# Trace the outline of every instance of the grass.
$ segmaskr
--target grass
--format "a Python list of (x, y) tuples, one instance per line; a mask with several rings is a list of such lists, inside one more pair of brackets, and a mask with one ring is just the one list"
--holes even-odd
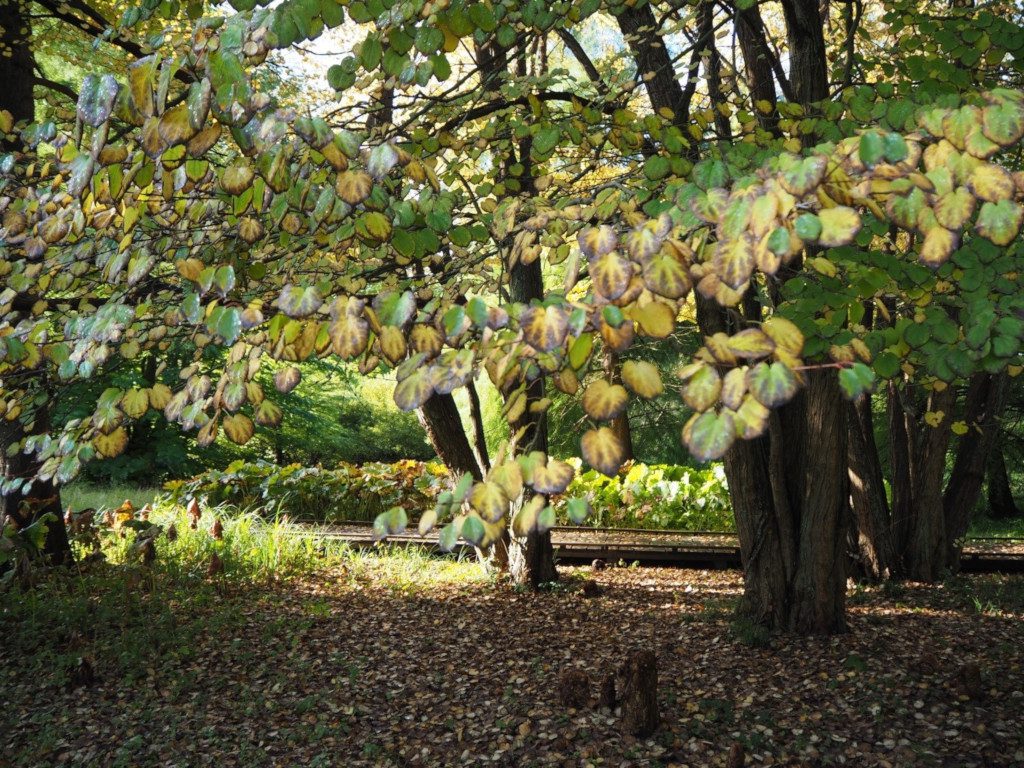
[(977, 517), (972, 521), (968, 533), (968, 537), (991, 537), (1024, 538), (1024, 516), (1020, 517), (1004, 519), (993, 519), (981, 517)]
[(163, 492), (159, 487), (144, 487), (129, 485), (98, 485), (79, 480), (61, 489), (61, 497), (64, 508), (70, 507), (76, 511), (91, 508), (99, 510), (118, 507), (128, 498), (137, 509), (153, 501)]
[[(129, 680), (144, 677), (157, 665), (187, 661), (197, 633), (229, 636), (250, 603), (270, 586), (320, 572), (358, 586), (377, 585), (405, 595), (443, 585), (484, 583), (489, 578), (474, 560), (434, 557), (422, 550), (383, 546), (372, 550), (353, 549), (347, 543), (326, 537), (290, 535), (291, 524), (225, 508), (206, 510), (194, 529), (182, 508), (157, 500), (149, 521), (164, 528), (155, 541), (158, 559), (151, 565), (143, 565), (141, 552), (133, 545), (140, 534), (126, 526), (98, 530), (102, 559), (88, 558), (94, 543), (84, 538), (75, 543), (78, 564), (74, 570), (37, 573), (30, 589), (13, 585), (0, 595), (0, 632), (9, 650), (25, 661), (25, 674), (46, 676), (58, 685), (66, 684), (83, 659), (104, 659), (104, 667)], [(125, 493), (126, 488), (114, 488), (101, 495), (97, 490), (79, 487), (80, 497), (98, 509), (118, 505), (127, 497), (138, 507), (145, 495)], [(312, 619), (325, 610), (313, 600), (305, 609)], [(224, 530), (219, 540), (210, 533), (216, 516)], [(216, 554), (223, 570), (211, 575), (209, 566)], [(172, 542), (167, 534), (172, 524), (176, 534)]]

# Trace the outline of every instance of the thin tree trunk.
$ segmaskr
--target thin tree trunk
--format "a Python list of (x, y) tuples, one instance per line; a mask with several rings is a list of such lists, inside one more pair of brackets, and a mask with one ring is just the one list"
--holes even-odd
[(818, 0), (783, 0), (782, 4), (786, 24), (789, 47), (789, 77), (794, 100), (805, 108), (828, 98), (828, 82), (826, 49), (823, 32), (823, 21)]
[(892, 536), (891, 518), (885, 490), (883, 473), (875, 440), (871, 397), (864, 397), (848, 406), (849, 432), (848, 455), (853, 542), (857, 565), (864, 577), (875, 580), (885, 579), (897, 575), (898, 570)]
[[(768, 45), (759, 9), (756, 5), (738, 12), (736, 28), (745, 66), (752, 110), (761, 128), (776, 136), (780, 135), (778, 124), (780, 118), (776, 107), (777, 99), (773, 66), (774, 54)], [(767, 111), (758, 106), (759, 101), (771, 106)]]
[(906, 549), (910, 536), (912, 520), (911, 459), (915, 435), (913, 415), (907, 413), (906, 394), (895, 380), (889, 382), (887, 389), (887, 409), (892, 499), (891, 513), (893, 545), (898, 558)]
[[(528, 584), (535, 590), (542, 584), (557, 580), (557, 573), (550, 533), (531, 530), (525, 539), (511, 539), (509, 543), (509, 572), (514, 583)], [(539, 258), (528, 265), (518, 263), (510, 272), (510, 295), (513, 301), (526, 303), (533, 299), (543, 297), (543, 278)], [(521, 418), (511, 425), (513, 435), (525, 427), (525, 432), (520, 443), (524, 450), (537, 450), (547, 453), (548, 443), (546, 416), (542, 413), (531, 413), (529, 405)], [(534, 403), (544, 397), (544, 378), (538, 378), (527, 386), (527, 403)]]
[(471, 379), (466, 386), (469, 398), (471, 420), (473, 425), (473, 445), (478, 463), (485, 474), (490, 470), (490, 460), (486, 440), (481, 403), (475, 383)]
[(972, 514), (980, 497), (986, 469), (999, 431), (999, 422), (1006, 400), (1008, 385), (1008, 373), (997, 374), (978, 373), (972, 377), (966, 397), (964, 420), (968, 426), (968, 432), (960, 437), (952, 470), (943, 498), (946, 537), (943, 566), (955, 572), (959, 567), (961, 547), (960, 543), (967, 532)]
[(787, 629), (800, 634), (828, 634), (845, 631), (845, 562), (843, 546), (848, 493), (846, 469), (848, 432), (842, 398), (834, 370), (813, 371), (808, 374), (806, 417), (806, 451), (800, 466), (787, 468), (803, 473), (804, 484), (799, 535), (800, 554), (792, 588), (792, 607)]
[(945, 566), (945, 551), (947, 536), (943, 506), (943, 479), (946, 455), (951, 435), (952, 410), (955, 405), (955, 392), (951, 386), (940, 392), (931, 392), (926, 411), (945, 415), (937, 427), (926, 426), (922, 429), (911, 465), (912, 512), (911, 517), (911, 529), (904, 557), (907, 575), (913, 580), (931, 582), (938, 579)]
[(476, 480), (481, 480), (483, 475), (466, 434), (458, 408), (453, 397), (449, 394), (441, 395), (433, 394), (417, 412), (420, 421), (432, 446), (448, 469), (458, 476), (468, 472)]
[(996, 519), (1005, 519), (1018, 517), (1021, 513), (1014, 500), (1007, 470), (1003, 448), (999, 445), (998, 441), (991, 452), (988, 463), (987, 472), (988, 494), (987, 492), (988, 512), (989, 516)]

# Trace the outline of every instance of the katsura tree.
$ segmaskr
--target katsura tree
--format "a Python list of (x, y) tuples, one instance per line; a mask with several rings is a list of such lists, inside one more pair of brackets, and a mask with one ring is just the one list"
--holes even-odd
[[(349, 3), (294, 1), (198, 21), (188, 38), (167, 39), (160, 51), (133, 64), (125, 81), (92, 75), (81, 86), (75, 128), (3, 126), (7, 142), (26, 145), (2, 159), (5, 271), (2, 361), (8, 421), (18, 420), (43, 377), (86, 377), (107, 359), (161, 349), (171, 338), (189, 338), (198, 351), (177, 385), (104, 391), (93, 415), (52, 434), (40, 428), (12, 447), (40, 460), (39, 479), (65, 482), (90, 458), (123, 450), (126, 423), (155, 408), (209, 445), (221, 431), (237, 443), (280, 421), (284, 408), (254, 380), (266, 357), (289, 363), (334, 354), (363, 370), (394, 369), (398, 406), (419, 409), (486, 373), (502, 393), (513, 436), (477, 477), (471, 472), (418, 520), (423, 534), (438, 525), (444, 546), (462, 539), (484, 548), (507, 535), (537, 552), (556, 516), (551, 502), (569, 487), (573, 466), (547, 453), (543, 421), (548, 385), (577, 396), (591, 422), (579, 441), (583, 460), (604, 473), (616, 473), (627, 452), (613, 425), (633, 398), (674, 397), (673, 384), (693, 412), (681, 438), (699, 460), (725, 457), (746, 566), (747, 609), (758, 622), (804, 633), (842, 629), (847, 452), (844, 394), (854, 402), (871, 391), (885, 351), (902, 354), (900, 345), (843, 314), (861, 250), (876, 237), (915, 237), (891, 257), (939, 276), (954, 269), (961, 238), (1005, 248), (1016, 241), (1021, 222), (1021, 183), (1000, 161), (1024, 136), (1024, 100), (1009, 89), (925, 108), (911, 105), (897, 125), (865, 127), (828, 103), (827, 48), (816, 3), (783, 3), (790, 59), (785, 103), (775, 98), (776, 57), (756, 8), (735, 8), (754, 110), (732, 115), (721, 56), (702, 57), (722, 22), (711, 5), (699, 4), (680, 21), (696, 24), (688, 80), (681, 87), (652, 6)], [(351, 55), (327, 73), (341, 106), (317, 117), (284, 109), (254, 79), (270, 53), (345, 22), (346, 15), (366, 33)], [(702, 347), (668, 382), (655, 365), (625, 355), (633, 345), (668, 337), (695, 303)], [(637, 77), (605, 78), (571, 32), (591, 17), (615, 20)], [(550, 61), (548, 41), (558, 37), (587, 77), (581, 85)], [(384, 534), (406, 527), (408, 511), (395, 509), (376, 522)], [(284, 394), (299, 384), (299, 369), (285, 364), (274, 377)], [(209, 348), (228, 350), (220, 372), (200, 366)], [(534, 583), (545, 578), (545, 558), (525, 559)], [(585, 499), (565, 501), (571, 519), (586, 517)], [(29, 478), (6, 478), (5, 488), (23, 491)], [(798, 285), (822, 295), (801, 305)], [(695, 94), (710, 101), (706, 110), (690, 110)], [(642, 87), (655, 113), (639, 108)], [(1016, 308), (997, 303), (1000, 319)]]

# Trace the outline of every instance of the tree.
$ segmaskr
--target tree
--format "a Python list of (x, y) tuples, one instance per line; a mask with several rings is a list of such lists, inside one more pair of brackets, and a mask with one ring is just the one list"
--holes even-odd
[[(748, 65), (749, 94), (769, 95), (764, 58), (789, 99), (732, 116), (725, 59), (713, 51), (716, 29), (733, 18), (704, 3), (685, 13), (694, 30), (687, 81), (681, 86), (652, 6), (425, 5), (393, 12), (355, 2), (346, 11), (367, 36), (327, 77), (348, 110), (328, 119), (283, 110), (255, 81), (269, 54), (343, 22), (346, 10), (333, 1), (290, 0), (277, 6), (198, 21), (188, 40), (168, 36), (159, 52), (134, 63), (123, 88), (111, 75), (88, 77), (81, 88), (75, 129), (29, 129), (21, 134), (28, 152), (4, 158), (5, 240), (13, 291), (33, 297), (30, 317), (7, 312), (2, 361), (14, 373), (44, 369), (66, 379), (89, 375), (103, 361), (190, 338), (199, 361), (211, 346), (228, 350), (220, 374), (187, 365), (176, 393), (164, 381), (147, 388), (102, 392), (93, 416), (52, 435), (37, 430), (24, 445), (42, 461), (39, 476), (64, 481), (95, 453), (113, 455), (123, 448), (126, 422), (153, 408), (209, 444), (220, 430), (239, 443), (283, 414), (254, 380), (264, 356), (288, 362), (332, 354), (358, 362), (364, 373), (386, 366), (397, 376), (396, 403), (411, 411), (466, 384), (482, 368), (503, 394), (513, 437), (476, 481), (471, 472), (419, 522), (423, 532), (442, 522), (441, 541), (489, 545), (505, 534), (539, 543), (556, 518), (551, 503), (572, 480), (572, 465), (545, 453), (546, 382), (569, 395), (612, 354), (671, 335), (693, 289), (704, 343), (679, 374), (691, 416), (682, 438), (698, 460), (725, 457), (745, 556), (747, 609), (757, 620), (781, 629), (820, 633), (842, 629), (848, 427), (842, 397), (863, 398), (906, 339), (908, 324), (882, 333), (851, 318), (850, 307), (864, 304), (862, 280), (901, 265), (900, 281), (919, 269), (936, 281), (953, 277), (960, 238), (1004, 250), (1016, 242), (1022, 215), (1019, 184), (996, 156), (1024, 135), (1024, 98), (1011, 89), (920, 107), (904, 100), (893, 118), (845, 119), (846, 104), (829, 101), (828, 50), (817, 3), (784, 2), (790, 69), (784, 74), (754, 9), (742, 9), (745, 43), (759, 58)], [(602, 472), (615, 473), (627, 452), (612, 427), (633, 397), (657, 398), (666, 390), (658, 368), (627, 360), (620, 375), (594, 378), (582, 390), (581, 404), (591, 423), (579, 443), (584, 460)], [(637, 72), (628, 82), (605, 78), (571, 33), (577, 23), (605, 9), (615, 20)], [(565, 69), (550, 66), (547, 41), (557, 35), (587, 76), (564, 91)], [(993, 373), (1016, 361), (1020, 349), (991, 344)], [(274, 378), (282, 394), (298, 385), (297, 370), (285, 366)], [(900, 248), (882, 259), (870, 245), (886, 235)], [(1000, 322), (1017, 312), (1011, 301), (991, 307)], [(393, 87), (387, 122), (372, 123)], [(7, 376), (9, 401), (29, 396)], [(542, 265), (562, 271), (560, 286), (547, 281)], [(585, 516), (583, 499), (567, 504), (574, 520)], [(645, 114), (636, 90), (643, 87), (654, 110)], [(459, 55), (460, 40), (471, 38), (473, 54)]]

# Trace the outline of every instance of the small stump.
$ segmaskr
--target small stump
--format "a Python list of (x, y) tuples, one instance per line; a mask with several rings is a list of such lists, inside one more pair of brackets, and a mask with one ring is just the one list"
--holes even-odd
[(966, 663), (961, 666), (957, 672), (955, 680), (958, 694), (975, 701), (983, 699), (985, 694), (985, 688), (980, 668), (978, 664), (974, 663)]
[(600, 586), (597, 582), (588, 579), (583, 582), (582, 587), (582, 593), (584, 597), (591, 598), (599, 596), (601, 594), (602, 590)]
[(741, 742), (734, 742), (729, 751), (726, 763), (726, 768), (742, 768), (745, 764), (745, 750)]
[(621, 700), (622, 716), (621, 725), (624, 731), (634, 736), (643, 737), (651, 735), (657, 728), (660, 721), (657, 698), (657, 664), (654, 652), (646, 650), (630, 652), (622, 669), (623, 685)]
[(616, 691), (616, 683), (615, 674), (610, 672), (604, 678), (601, 685), (599, 696), (599, 707), (614, 710), (617, 702)]
[(590, 700), (590, 679), (588, 675), (580, 670), (571, 669), (562, 672), (559, 679), (558, 690), (558, 698), (561, 705), (571, 708), (581, 709), (587, 706)]

